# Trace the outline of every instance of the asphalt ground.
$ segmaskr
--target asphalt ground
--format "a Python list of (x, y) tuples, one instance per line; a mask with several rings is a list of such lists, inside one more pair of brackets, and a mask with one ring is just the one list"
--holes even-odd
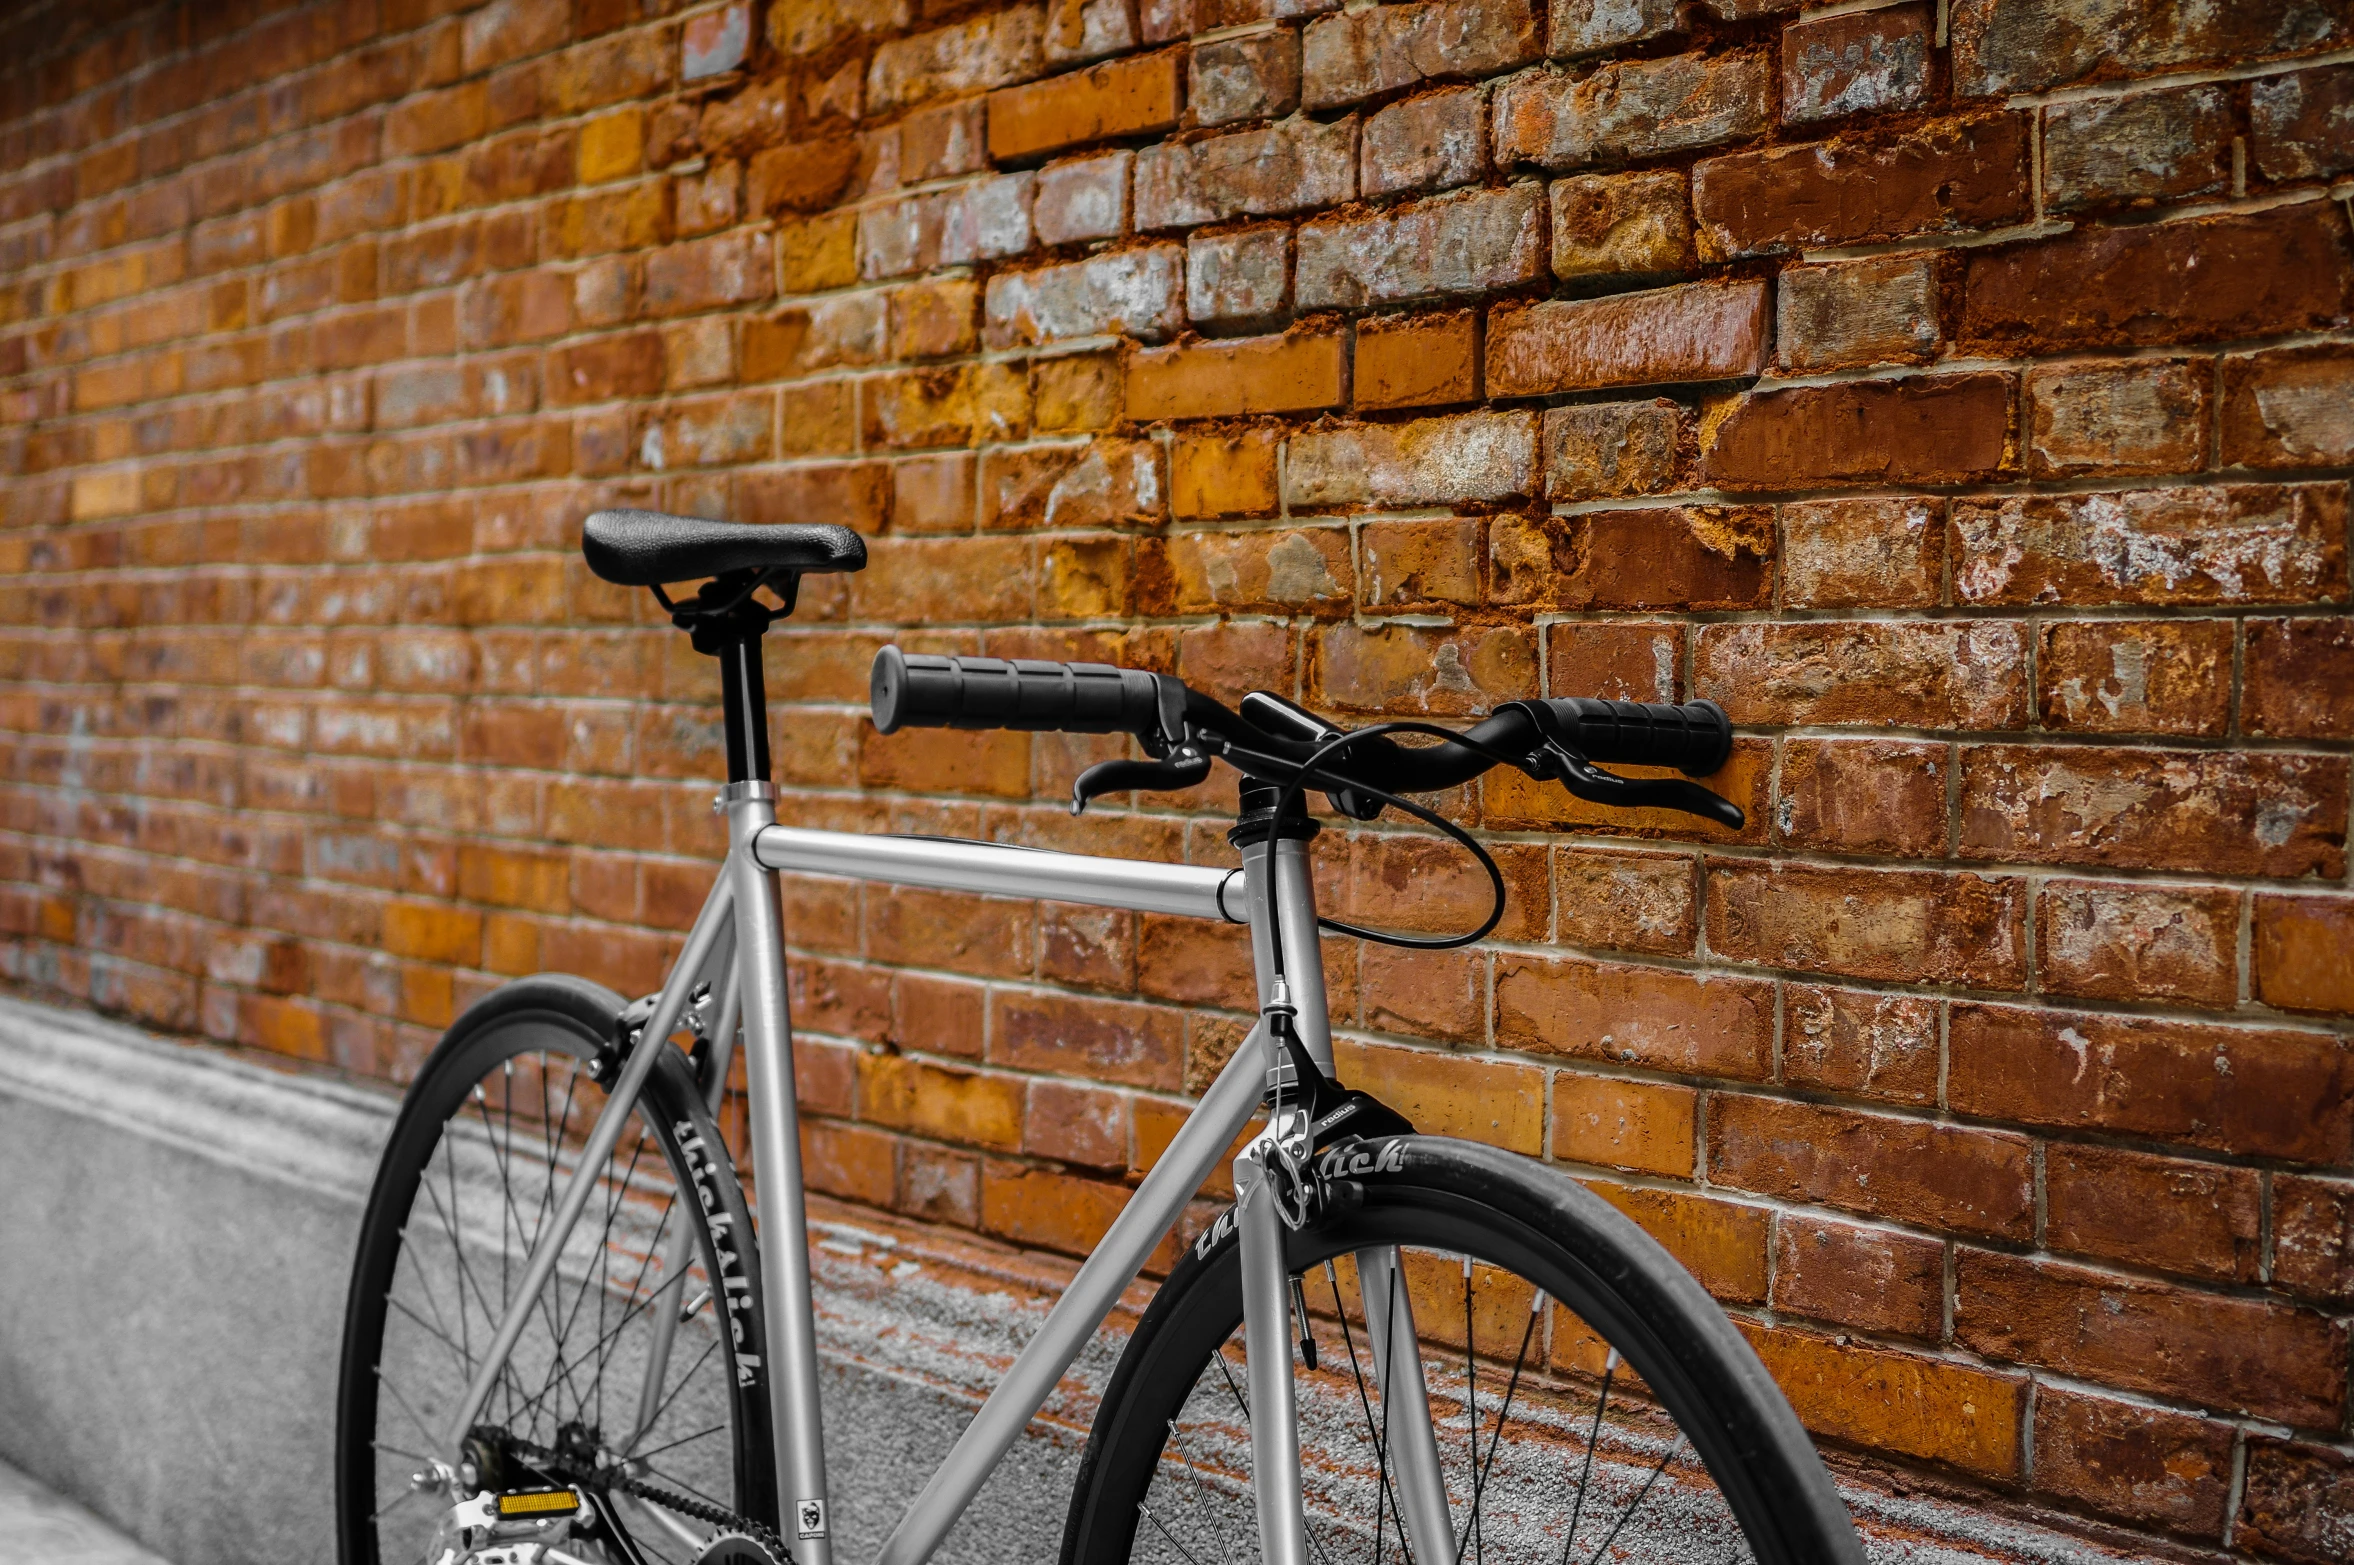
[(0, 1464), (0, 1565), (169, 1565), (160, 1556), (150, 1552), (78, 1504), (59, 1495), (12, 1467)]

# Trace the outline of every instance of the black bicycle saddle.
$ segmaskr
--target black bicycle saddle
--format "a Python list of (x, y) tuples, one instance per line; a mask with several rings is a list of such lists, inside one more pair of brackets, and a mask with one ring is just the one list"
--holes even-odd
[(600, 578), (623, 586), (651, 586), (717, 576), (733, 571), (856, 572), (866, 565), (865, 541), (849, 528), (831, 524), (754, 524), (677, 516), (644, 510), (616, 509), (592, 513), (584, 524), (582, 551), (589, 568)]

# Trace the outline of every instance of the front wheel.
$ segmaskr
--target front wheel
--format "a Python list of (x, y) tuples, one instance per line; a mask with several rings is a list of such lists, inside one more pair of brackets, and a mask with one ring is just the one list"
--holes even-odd
[[(1317, 1367), (1295, 1365), (1311, 1560), (1570, 1565), (1635, 1558), (1807, 1565), (1864, 1559), (1851, 1521), (1804, 1430), (1747, 1342), (1697, 1282), (1627, 1218), (1565, 1175), (1484, 1146), (1433, 1137), (1400, 1137), (1319, 1156), (1336, 1215), (1287, 1236), (1288, 1263), (1311, 1320)], [(1223, 1222), (1187, 1253), (1155, 1297), (1120, 1360), (1088, 1441), (1065, 1533), (1062, 1565), (1231, 1562), (1257, 1559), (1238, 1242)], [(1376, 1342), (1419, 1340), (1424, 1390), (1387, 1397)]]

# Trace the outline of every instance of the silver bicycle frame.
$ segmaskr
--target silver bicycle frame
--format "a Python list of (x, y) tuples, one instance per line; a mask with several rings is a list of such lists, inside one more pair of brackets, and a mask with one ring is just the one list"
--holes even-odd
[[(443, 1444), (452, 1462), (522, 1331), (654, 1062), (711, 960), (732, 934), (734, 968), (719, 991), (720, 1028), (739, 1013), (750, 1103), (752, 1167), (758, 1172), (769, 1391), (785, 1537), (802, 1565), (833, 1565), (778, 872), (790, 872), (1248, 923), (1263, 1006), (1272, 983), (1278, 940), (1300, 1040), (1320, 1067), (1331, 1070), (1330, 1026), (1306, 845), (1288, 839), (1246, 847), (1242, 871), (1136, 862), (949, 839), (825, 832), (777, 826), (771, 784), (730, 783), (721, 795), (730, 841), (728, 858), (590, 1135), (588, 1144)], [(1262, 1023), (1237, 1050), (885, 1542), (880, 1565), (922, 1565), (934, 1552), (1261, 1105), (1275, 1058)], [(1268, 1565), (1308, 1565), (1296, 1422), (1292, 1416), (1292, 1323), (1280, 1217), (1261, 1187), (1265, 1132), (1235, 1159), (1248, 1364), (1255, 1406), (1279, 1416), (1253, 1418), (1253, 1486)], [(1395, 1277), (1396, 1252), (1378, 1249), (1359, 1256), (1377, 1384), (1386, 1402), (1395, 1384), (1408, 1416), (1390, 1426), (1408, 1532), (1419, 1558), (1452, 1565), (1453, 1545), (1412, 1316)], [(713, 1101), (724, 1086), (728, 1038), (714, 1037)], [(659, 1330), (648, 1385), (657, 1383), (669, 1343)], [(1268, 916), (1270, 882), (1279, 883), (1280, 931)], [(1378, 1322), (1372, 1280), (1384, 1282)]]

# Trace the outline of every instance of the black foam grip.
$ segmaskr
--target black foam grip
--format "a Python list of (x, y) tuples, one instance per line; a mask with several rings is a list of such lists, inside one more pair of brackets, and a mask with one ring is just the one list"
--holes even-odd
[(1151, 673), (1100, 664), (909, 654), (888, 645), (877, 653), (870, 678), (870, 708), (875, 726), (886, 735), (907, 726), (1096, 733), (1158, 731), (1160, 679)]
[(1669, 766), (1693, 776), (1707, 775), (1721, 768), (1731, 753), (1731, 726), (1725, 711), (1714, 702), (1705, 700), (1679, 705), (1611, 701), (1587, 698), (1556, 698), (1543, 703), (1554, 713), (1566, 741), (1596, 763)]

